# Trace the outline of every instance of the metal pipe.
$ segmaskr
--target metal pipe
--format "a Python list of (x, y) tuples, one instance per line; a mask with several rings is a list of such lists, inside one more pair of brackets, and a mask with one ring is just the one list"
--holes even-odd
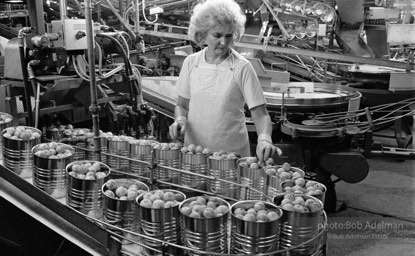
[(95, 46), (93, 26), (91, 0), (85, 0), (85, 12), (86, 26), (87, 46), (88, 58), (90, 65), (89, 64), (90, 82), (91, 104), (89, 109), (91, 113), (92, 117), (93, 126), (94, 142), (94, 150), (98, 157), (97, 161), (101, 161), (101, 141), (99, 135), (99, 110), (100, 108), (97, 102), (97, 92), (95, 66), (95, 59), (94, 44)]
[(44, 34), (46, 31), (45, 23), (44, 19), (43, 0), (33, 0), (29, 1), (26, 1), (29, 14), (29, 18), (30, 24), (34, 29), (35, 34)]
[(135, 31), (136, 35), (139, 35), (140, 30), (139, 26), (140, 22), (140, 16), (139, 12), (140, 12), (139, 4), (139, 0), (135, 0)]
[(18, 31), (18, 41), (20, 60), (24, 85), (24, 92), (25, 100), (24, 105), (28, 114), (27, 125), (30, 126), (34, 123), (33, 122), (31, 102), (30, 96), (28, 91), (30, 86), (28, 79), (28, 74), (25, 55), (24, 50), (25, 42), (24, 44), (25, 34), (31, 32), (33, 28), (29, 27), (25, 27)]
[(37, 128), (38, 126), (39, 113), (40, 113), (39, 109), (40, 89), (40, 85), (37, 85), (35, 79), (36, 78), (33, 70), (32, 67), (40, 64), (40, 61), (38, 60), (31, 60), (27, 65), (28, 78), (29, 78), (33, 91), (36, 87), (35, 102), (35, 118), (34, 127)]
[(67, 17), (67, 7), (66, 0), (60, 0), (59, 8), (60, 10), (60, 17), (61, 21), (65, 20)]

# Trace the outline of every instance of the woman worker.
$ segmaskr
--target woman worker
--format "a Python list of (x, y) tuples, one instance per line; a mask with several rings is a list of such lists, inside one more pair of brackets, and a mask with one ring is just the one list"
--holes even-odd
[(190, 39), (201, 46), (206, 45), (208, 46), (196, 53), (190, 55), (184, 60), (177, 84), (178, 94), (178, 100), (174, 111), (175, 121), (169, 128), (170, 137), (175, 139), (184, 134), (184, 145), (194, 144), (209, 148), (212, 152), (217, 151), (235, 152), (243, 156), (250, 156), (250, 150), (248, 134), (245, 122), (244, 106), (246, 102), (250, 111), (257, 131), (258, 139), (256, 154), (260, 163), (266, 160), (274, 154), (276, 150), (281, 154), (281, 150), (273, 146), (271, 137), (272, 129), (271, 119), (266, 108), (266, 101), (260, 83), (251, 63), (232, 48), (232, 43), (243, 35), (246, 18), (238, 4), (232, 0), (208, 0), (197, 4), (194, 8), (190, 21), (189, 32)]

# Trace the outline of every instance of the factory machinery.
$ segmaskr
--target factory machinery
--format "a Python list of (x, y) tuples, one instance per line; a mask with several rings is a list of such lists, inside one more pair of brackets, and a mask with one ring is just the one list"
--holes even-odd
[[(369, 168), (366, 158), (384, 156), (402, 159), (413, 159), (414, 152), (406, 148), (412, 141), (411, 125), (415, 100), (414, 87), (413, 38), (407, 37), (414, 28), (410, 13), (411, 8), (402, 1), (353, 1), (358, 10), (353, 16), (346, 11), (349, 1), (249, 0), (240, 2), (248, 18), (246, 33), (234, 46), (250, 60), (257, 72), (268, 102), (268, 109), (274, 123), (273, 140), (284, 152), (282, 158), (274, 159), (277, 163), (288, 162), (305, 170), (308, 178), (318, 180), (327, 187), (325, 211), (337, 211), (334, 183), (340, 180), (356, 184), (366, 178)], [(80, 127), (93, 121), (94, 128), (139, 138), (154, 135), (162, 141), (167, 141), (167, 129), (172, 120), (176, 96), (174, 88), (182, 62), (186, 55), (200, 49), (187, 40), (187, 28), (190, 10), (195, 1), (117, 1), (37, 1), (27, 1), (31, 22), (17, 31), (17, 37), (9, 40), (5, 50), (4, 76), (1, 81), (0, 105), (3, 111), (12, 114), (16, 125), (20, 122), (46, 132), (48, 128), (69, 124)], [(21, 184), (23, 189), (69, 220), (78, 218), (37, 193), (27, 184)], [(376, 132), (394, 126), (396, 147), (387, 147), (375, 141)], [(250, 131), (251, 143), (255, 147), (256, 135)], [(386, 39), (379, 44), (373, 44), (376, 37)], [(93, 228), (90, 233), (95, 232), (105, 240), (106, 236)], [(247, 127), (253, 125), (247, 110)], [(19, 183), (12, 174), (7, 179)], [(95, 151), (100, 152), (98, 139)]]
[[(398, 1), (381, 2), (355, 1), (360, 8), (356, 16), (344, 14), (343, 1), (239, 1), (248, 18), (246, 33), (234, 46), (253, 63), (265, 92), (270, 113), (275, 123), (274, 140), (288, 153), (285, 158), (313, 173), (331, 188), (331, 174), (342, 180), (353, 183), (363, 180), (369, 169), (364, 158), (373, 156), (374, 143), (371, 134), (393, 124), (398, 148), (404, 149), (412, 142), (410, 102), (400, 103), (412, 98), (414, 90), (407, 84), (413, 81), (413, 39), (404, 35), (398, 39), (387, 33), (387, 53), (394, 58), (377, 58), (375, 52), (380, 50), (371, 48), (369, 34), (365, 43), (359, 35), (356, 41), (351, 41), (351, 34), (364, 31), (361, 27), (370, 27), (376, 19), (381, 26), (388, 26), (389, 33), (413, 29), (412, 24), (401, 24), (412, 14)], [(173, 87), (185, 55), (199, 49), (187, 41), (187, 24), (191, 7), (197, 1), (132, 1), (125, 3), (108, 1), (91, 2), (92, 41), (88, 43), (85, 3), (77, 1), (36, 1), (27, 3), (33, 26), (20, 28), (17, 37), (9, 41), (5, 50), (4, 76), (2, 83), (5, 111), (46, 133), (46, 129), (64, 124), (86, 123), (96, 116), (102, 120), (100, 129), (138, 137), (156, 135), (162, 140), (167, 140), (167, 128), (170, 123), (176, 98)], [(331, 121), (327, 131), (327, 123), (314, 118), (334, 112), (342, 113), (348, 118), (337, 122)], [(410, 158), (411, 153), (383, 148), (382, 155)], [(368, 78), (362, 79), (360, 73), (369, 67), (375, 70)], [(48, 20), (44, 21), (36, 18), (42, 16), (44, 11)], [(386, 83), (388, 87), (379, 93), (379, 87)], [(366, 124), (350, 125), (349, 120)], [(358, 114), (362, 107), (366, 110), (365, 115)], [(384, 103), (377, 100), (379, 96), (387, 99)], [(288, 159), (292, 155), (302, 156), (298, 159)], [(359, 25), (361, 30), (348, 29)], [(391, 111), (391, 114), (385, 116), (382, 111)], [(344, 127), (360, 128), (352, 131)], [(248, 110), (246, 122), (250, 123)], [(157, 109), (158, 119), (153, 109)], [(252, 145), (256, 141), (253, 134)], [(385, 106), (378, 110), (378, 105)]]

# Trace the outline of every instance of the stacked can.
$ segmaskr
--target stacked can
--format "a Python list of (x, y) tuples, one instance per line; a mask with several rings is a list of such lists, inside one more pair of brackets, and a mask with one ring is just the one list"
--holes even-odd
[(86, 128), (78, 128), (74, 129), (65, 129), (63, 132), (63, 138), (59, 141), (70, 145), (76, 146), (75, 147), (74, 161), (83, 160), (87, 159), (86, 158), (86, 151), (82, 149), (78, 149), (81, 148), (86, 148), (86, 138), (87, 140), (86, 134), (90, 133), (91, 131), (90, 129)]
[[(172, 246), (164, 246), (163, 241), (178, 245), (182, 245), (180, 233), (181, 221), (179, 210), (179, 204), (185, 200), (185, 195), (179, 191), (167, 189), (155, 190), (139, 195), (136, 201), (139, 208), (140, 230), (140, 234), (147, 236), (142, 238), (141, 241), (146, 247), (142, 247), (142, 255), (179, 255), (183, 252), (179, 248)], [(163, 252), (156, 251), (164, 249)], [(153, 248), (156, 250), (149, 249), (147, 247)]]
[(197, 250), (202, 251), (220, 253), (228, 253), (228, 237), (229, 227), (228, 223), (230, 208), (229, 203), (219, 197), (199, 196), (187, 199), (181, 203), (179, 207), (182, 218), (182, 234), (183, 244), (187, 247), (194, 250), (189, 250), (185, 255), (203, 255), (198, 253)]
[[(13, 117), (9, 114), (2, 112), (0, 112), (0, 131), (3, 131), (4, 129), (12, 126)], [(3, 150), (2, 137), (4, 136), (0, 136), (0, 160), (4, 159), (3, 158)]]
[(3, 129), (2, 133), (3, 145), (3, 164), (21, 177), (24, 178), (32, 177), (33, 173), (33, 155), (32, 148), (41, 142), (41, 134), (40, 130), (32, 127), (24, 126), (18, 126), (16, 127), (11, 127)]
[(149, 164), (151, 163), (152, 159), (152, 155), (153, 149), (151, 144), (154, 142), (150, 140), (139, 139), (137, 140), (133, 140), (129, 142), (130, 152), (130, 158), (146, 162), (147, 163), (142, 163), (135, 161), (129, 161), (129, 168), (132, 173), (142, 177), (149, 177), (150, 175)]
[(267, 166), (265, 169), (266, 178), (266, 182), (265, 191), (268, 196), (272, 198), (282, 192), (281, 183), (287, 180), (294, 180), (298, 178), (304, 178), (305, 174), (303, 170), (299, 169), (300, 168), (293, 167), (287, 163), (282, 164), (284, 165)]
[(283, 249), (296, 248), (289, 250), (298, 255), (313, 255), (320, 249), (320, 239), (316, 239), (321, 226), (321, 217), (323, 213), (323, 203), (318, 199), (314, 197), (305, 195), (300, 195), (292, 193), (285, 193), (275, 196), (273, 199), (274, 204), (281, 207), (283, 213), (281, 218), (280, 235), (280, 248)]
[(66, 166), (66, 171), (68, 174), (68, 181), (66, 199), (66, 204), (71, 207), (83, 213), (95, 218), (100, 219), (103, 217), (103, 202), (102, 187), (110, 174), (110, 168), (104, 163), (96, 161), (85, 160), (83, 161), (75, 161)]
[(34, 162), (33, 179), (33, 185), (37, 187), (55, 198), (60, 198), (66, 196), (67, 180), (66, 166), (73, 161), (74, 150), (70, 145), (54, 142), (48, 143), (41, 143), (32, 148)]
[(153, 145), (154, 152), (153, 150), (154, 155), (153, 162), (157, 164), (156, 172), (155, 174), (155, 178), (165, 182), (167, 182), (175, 184), (179, 184), (180, 180), (180, 173), (164, 168), (164, 166), (170, 167), (178, 169), (180, 168), (180, 146), (176, 143), (157, 143)]
[(248, 254), (269, 253), (278, 250), (280, 217), (282, 216), (282, 211), (272, 203), (266, 202), (259, 200), (248, 200), (246, 201), (239, 201), (231, 206), (231, 253), (236, 254)]
[(204, 191), (207, 185), (206, 182), (206, 178), (194, 175), (195, 174), (207, 175), (208, 168), (207, 159), (209, 153), (210, 153), (209, 149), (200, 146), (196, 146), (192, 144), (186, 147), (182, 147), (181, 152), (181, 166), (182, 170), (189, 172), (187, 173), (181, 173), (180, 181), (183, 186)]
[[(214, 152), (213, 155), (208, 157), (208, 174), (217, 179), (208, 179), (208, 186), (207, 190), (215, 194), (232, 198), (236, 198), (240, 196), (236, 194), (239, 190), (239, 187), (236, 182), (237, 182), (237, 172), (238, 166), (237, 162), (240, 156), (234, 153), (218, 152)], [(229, 182), (217, 180), (218, 179), (229, 181)]]
[[(134, 138), (127, 136), (122, 135), (120, 136), (113, 136), (107, 137), (106, 142), (107, 140), (107, 153), (109, 154), (106, 159), (109, 167), (121, 171), (127, 172), (129, 167), (129, 159), (128, 161), (130, 147), (129, 146), (129, 141), (133, 140)], [(120, 156), (126, 158), (128, 159), (123, 159), (116, 156)]]
[(258, 165), (258, 161), (256, 157), (246, 157), (238, 160), (238, 169), (239, 173), (238, 178), (238, 183), (242, 185), (239, 190), (239, 200), (265, 200), (266, 175), (264, 169)]
[[(141, 194), (149, 190), (148, 186), (144, 183), (140, 181), (132, 179), (110, 179), (102, 186), (102, 191), (104, 195), (104, 220), (110, 224), (126, 230), (138, 233), (139, 231), (139, 217), (138, 206), (136, 203), (136, 198)], [(122, 236), (128, 238), (122, 243), (127, 243), (132, 242), (129, 240), (138, 241), (138, 237), (135, 237), (128, 232), (123, 232)]]

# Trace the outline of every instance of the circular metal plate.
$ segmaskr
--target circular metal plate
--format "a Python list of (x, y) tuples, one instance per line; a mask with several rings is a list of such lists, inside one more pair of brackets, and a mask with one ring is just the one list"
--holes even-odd
[(335, 108), (342, 108), (347, 107), (351, 99), (355, 99), (360, 101), (361, 95), (359, 91), (354, 88), (343, 86), (331, 84), (314, 84), (314, 93), (300, 93), (290, 94), (288, 98), (286, 93), (283, 98), (283, 93), (271, 92), (264, 92), (267, 102), (267, 107), (272, 109), (273, 108), (280, 108), (284, 103), (284, 106), (290, 109), (304, 109), (311, 110), (317, 108), (328, 108), (326, 107)]
[(285, 134), (289, 135), (293, 137), (312, 138), (337, 138), (345, 136), (345, 129), (332, 124), (326, 125), (322, 122), (318, 120), (307, 119), (306, 115), (295, 115), (285, 120), (281, 123), (281, 131)]

